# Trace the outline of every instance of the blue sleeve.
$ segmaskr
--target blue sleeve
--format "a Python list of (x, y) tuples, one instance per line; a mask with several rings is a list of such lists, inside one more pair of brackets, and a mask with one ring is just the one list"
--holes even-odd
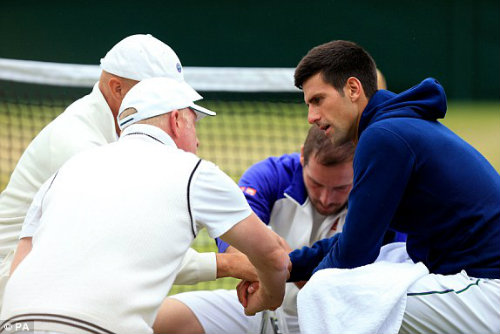
[(308, 280), (312, 274), (315, 268), (333, 246), (336, 242), (341, 233), (338, 233), (330, 238), (320, 240), (316, 242), (310, 247), (305, 247), (295, 250), (289, 254), (292, 265), (292, 270), (290, 274), (289, 282), (295, 282), (303, 280)]
[[(251, 166), (242, 176), (238, 184), (243, 192), (245, 197), (251, 208), (262, 221), (267, 225), (269, 222), (272, 208), (278, 197), (280, 191), (279, 172), (276, 167), (275, 158), (269, 158)], [(225, 252), (230, 245), (218, 238), (217, 237), (216, 242), (219, 252)]]
[(227, 249), (229, 246), (229, 244), (222, 240), (223, 239), (217, 238), (215, 240), (218, 250), (220, 253), (224, 253)]
[(403, 138), (391, 131), (381, 127), (374, 127), (366, 130), (361, 137), (356, 150), (354, 161), (354, 185), (349, 197), (349, 208), (344, 227), (338, 239), (314, 271), (329, 268), (353, 268), (372, 263), (377, 257), (383, 242), (384, 236), (398, 208), (412, 172), (415, 159), (414, 154)]

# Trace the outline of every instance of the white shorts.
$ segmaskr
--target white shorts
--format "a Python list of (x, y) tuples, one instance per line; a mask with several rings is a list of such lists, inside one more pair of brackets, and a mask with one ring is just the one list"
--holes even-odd
[(206, 334), (247, 334), (274, 333), (273, 326), (279, 326), (281, 333), (300, 333), (299, 329), (298, 320), (296, 316), (286, 314), (279, 309), (275, 312), (261, 312), (253, 316), (246, 316), (243, 308), (239, 301), (235, 290), (214, 290), (212, 291), (196, 291), (181, 293), (169, 297), (180, 301), (190, 308), (197, 318), (202, 326)]
[(408, 290), (406, 307), (400, 333), (500, 333), (500, 279), (482, 279), (470, 277), (464, 271), (454, 275), (442, 275), (432, 274), (426, 275), (414, 283)]

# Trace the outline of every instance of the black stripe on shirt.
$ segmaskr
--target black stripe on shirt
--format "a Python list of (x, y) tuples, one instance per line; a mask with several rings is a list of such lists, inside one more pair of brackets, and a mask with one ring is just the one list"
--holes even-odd
[(190, 190), (191, 182), (195, 172), (200, 164), (202, 160), (200, 159), (195, 166), (193, 170), (190, 175), (187, 187), (187, 199), (188, 209), (190, 217), (191, 223), (191, 227), (194, 238), (196, 238), (196, 233), (195, 231), (193, 218), (191, 209), (190, 196)]

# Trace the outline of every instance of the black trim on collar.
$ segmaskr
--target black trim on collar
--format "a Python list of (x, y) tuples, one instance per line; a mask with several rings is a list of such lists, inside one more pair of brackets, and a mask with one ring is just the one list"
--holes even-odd
[(132, 133), (128, 133), (123, 136), (134, 135), (144, 135), (150, 137), (150, 138), (163, 144), (165, 144), (164, 142), (157, 138), (149, 134), (141, 132), (130, 132)]
[(120, 124), (121, 128), (122, 127), (128, 123), (134, 120), (134, 118), (131, 118), (127, 120)]

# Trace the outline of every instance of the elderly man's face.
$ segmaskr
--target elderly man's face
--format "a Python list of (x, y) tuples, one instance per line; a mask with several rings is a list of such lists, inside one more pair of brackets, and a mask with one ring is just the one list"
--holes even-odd
[(307, 165), (303, 166), (303, 178), (310, 201), (318, 212), (323, 215), (329, 215), (337, 213), (347, 202), (350, 191), (352, 189), (353, 177), (353, 172), (352, 161), (346, 162), (331, 166), (325, 166), (318, 163), (314, 153), (310, 155)]
[(197, 117), (195, 112), (188, 108), (183, 109), (179, 110), (181, 116), (179, 119), (181, 130), (182, 131), (176, 143), (179, 148), (185, 151), (190, 152), (196, 154), (198, 149), (199, 143), (196, 133), (196, 119)]

